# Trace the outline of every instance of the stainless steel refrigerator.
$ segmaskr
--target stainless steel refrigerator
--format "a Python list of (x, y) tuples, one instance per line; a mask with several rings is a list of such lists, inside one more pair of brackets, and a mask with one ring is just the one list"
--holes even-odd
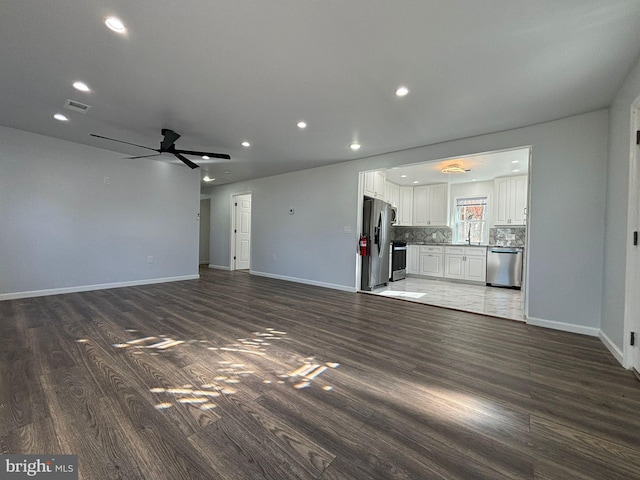
[(363, 226), (362, 233), (367, 239), (367, 255), (362, 256), (361, 290), (372, 290), (377, 287), (387, 285), (390, 271), (389, 259), (391, 238), (391, 205), (381, 200), (365, 197), (363, 211)]

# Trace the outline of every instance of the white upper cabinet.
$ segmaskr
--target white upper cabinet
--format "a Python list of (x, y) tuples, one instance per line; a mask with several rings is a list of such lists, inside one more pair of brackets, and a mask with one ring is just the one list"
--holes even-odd
[(397, 225), (402, 226), (411, 226), (413, 219), (413, 187), (409, 186), (399, 186), (399, 197), (398, 210)]
[(448, 225), (448, 184), (435, 184), (431, 185), (418, 186), (413, 188), (413, 226), (444, 226)]
[(370, 172), (365, 172), (365, 176), (364, 195), (374, 198), (385, 199), (385, 176), (384, 172), (378, 171), (372, 171)]
[(385, 201), (390, 204), (394, 207), (399, 208), (399, 200), (400, 194), (399, 189), (400, 189), (399, 185), (389, 181), (385, 181), (385, 194), (386, 196)]
[(527, 189), (528, 179), (526, 175), (496, 178), (494, 181), (494, 191), (496, 200), (495, 221), (495, 225), (526, 225)]

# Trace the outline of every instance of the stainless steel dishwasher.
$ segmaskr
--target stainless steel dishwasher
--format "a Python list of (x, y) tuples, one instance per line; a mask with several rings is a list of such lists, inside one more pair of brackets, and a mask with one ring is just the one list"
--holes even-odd
[(517, 288), (521, 288), (522, 282), (523, 253), (524, 247), (489, 247), (487, 250), (487, 264), (486, 281), (487, 285)]

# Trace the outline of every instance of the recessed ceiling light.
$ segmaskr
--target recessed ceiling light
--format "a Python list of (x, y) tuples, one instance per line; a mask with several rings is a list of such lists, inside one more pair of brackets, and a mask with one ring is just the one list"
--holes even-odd
[(512, 160), (511, 162), (512, 164), (516, 164), (519, 163), (519, 160)]
[(105, 25), (111, 30), (117, 33), (118, 33), (122, 34), (126, 32), (126, 28), (123, 23), (119, 18), (112, 16), (113, 17), (108, 17), (105, 21)]
[(404, 175), (404, 174), (399, 177), (404, 178), (408, 177), (406, 176), (408, 175)]
[(207, 175), (208, 176), (203, 177), (203, 181), (208, 182), (214, 181), (215, 179), (216, 178), (212, 178)]
[(354, 142), (355, 143), (350, 144), (350, 148), (354, 151), (360, 150), (361, 146), (359, 143)]
[(244, 141), (240, 144), (244, 147), (249, 147), (251, 145), (250, 142), (246, 141)]
[(225, 171), (224, 174), (228, 175), (232, 172), (229, 171)]
[(417, 184), (420, 182), (418, 181), (413, 181), (413, 184)]
[(54, 118), (59, 121), (63, 121), (64, 122), (69, 121), (69, 118), (63, 114), (57, 113), (55, 115), (54, 113)]
[(402, 97), (407, 95), (409, 92), (408, 88), (404, 86), (400, 86), (395, 92), (398, 97)]
[(303, 121), (301, 121), (297, 123), (298, 128), (303, 129), (307, 127), (307, 123)]
[(517, 173), (515, 172), (520, 172), (520, 169), (513, 169), (512, 172)]
[(203, 158), (201, 159), (205, 160), (209, 160), (210, 158), (209, 156), (205, 155), (201, 157)]
[(87, 84), (81, 81), (77, 81), (73, 83), (73, 87), (78, 90), (84, 92), (88, 92), (91, 90), (90, 89)]

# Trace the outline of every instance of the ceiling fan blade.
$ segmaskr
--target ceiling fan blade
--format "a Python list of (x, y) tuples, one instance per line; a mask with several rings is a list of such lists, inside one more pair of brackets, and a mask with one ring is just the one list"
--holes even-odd
[(181, 135), (169, 129), (162, 129), (161, 133), (164, 137), (161, 143), (160, 149), (163, 151), (167, 151), (173, 146), (175, 142)]
[(124, 157), (124, 159), (136, 159), (153, 157), (161, 155), (161, 153), (155, 153), (157, 154), (146, 155), (130, 157)]
[(95, 137), (108, 140), (126, 144), (143, 148), (150, 150), (156, 151), (157, 152), (159, 150), (153, 148), (133, 143), (120, 140), (95, 134), (91, 133), (90, 135), (94, 137)]
[(206, 152), (195, 151), (183, 150), (175, 150), (176, 153), (179, 153), (187, 155), (204, 156), (208, 156), (214, 158), (226, 159), (228, 160), (231, 158), (230, 155), (226, 154)]
[(175, 151), (174, 151), (170, 153), (172, 153), (179, 159), (188, 166), (192, 169), (199, 168), (199, 165), (196, 164), (180, 154), (179, 152)]

